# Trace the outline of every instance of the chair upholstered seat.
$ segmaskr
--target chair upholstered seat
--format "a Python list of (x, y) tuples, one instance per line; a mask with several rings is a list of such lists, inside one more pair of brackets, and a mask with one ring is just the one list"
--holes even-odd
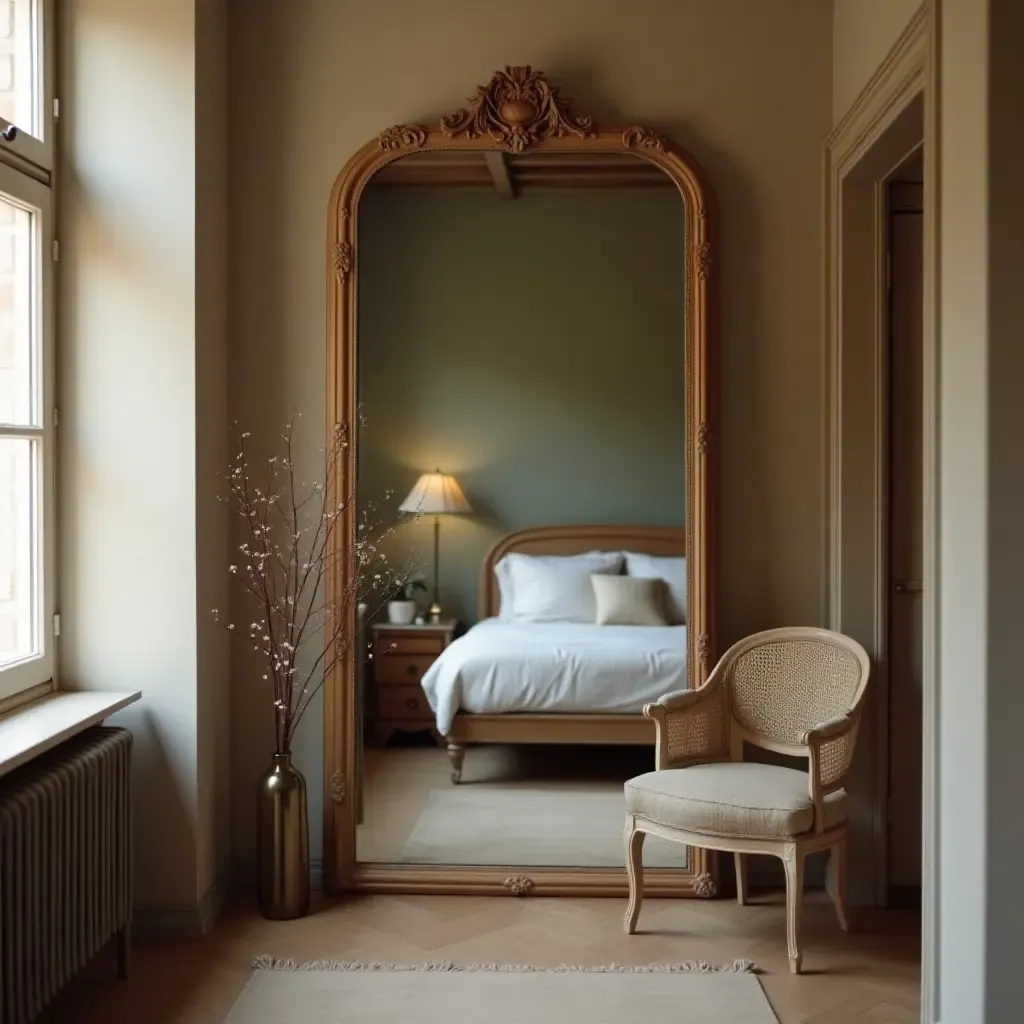
[[(809, 775), (799, 770), (766, 764), (744, 763), (716, 763), (649, 772), (625, 782), (625, 799), (627, 811), (662, 825), (710, 835), (757, 839), (789, 839), (814, 830), (814, 806), (809, 793)], [(847, 815), (846, 791), (841, 789), (824, 796), (824, 830), (843, 824)]]

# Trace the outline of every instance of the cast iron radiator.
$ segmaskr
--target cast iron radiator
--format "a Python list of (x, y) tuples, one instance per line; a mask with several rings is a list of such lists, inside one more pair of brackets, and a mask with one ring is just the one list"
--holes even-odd
[(0, 1024), (29, 1024), (52, 1000), (60, 988), (113, 937), (118, 936), (119, 968), (126, 974), (132, 903), (130, 776), (132, 734), (125, 729), (96, 727), (79, 734), (0, 780)]

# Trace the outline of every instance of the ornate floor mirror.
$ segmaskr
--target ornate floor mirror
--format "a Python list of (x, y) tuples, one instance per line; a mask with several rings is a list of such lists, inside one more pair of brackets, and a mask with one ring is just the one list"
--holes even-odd
[[(385, 608), (373, 579), (360, 580), (356, 547), (378, 528), (394, 564), (421, 557), (428, 588), (418, 608), (405, 601), (357, 626), (361, 638), (324, 681), (324, 884), (327, 891), (627, 895), (621, 825), (623, 779), (653, 768), (654, 729), (642, 706), (669, 690), (702, 685), (715, 657), (713, 524), (714, 422), (710, 315), (714, 244), (712, 196), (693, 160), (668, 137), (638, 125), (611, 127), (575, 113), (543, 74), (528, 67), (506, 67), (459, 109), (433, 124), (391, 126), (356, 152), (336, 180), (329, 205), (327, 419), (329, 438), (344, 426), (349, 439), (334, 478), (351, 501), (334, 541), (329, 585), (336, 592), (366, 591), (372, 609)], [(668, 845), (647, 851), (646, 892), (651, 895), (715, 895), (712, 855)]]

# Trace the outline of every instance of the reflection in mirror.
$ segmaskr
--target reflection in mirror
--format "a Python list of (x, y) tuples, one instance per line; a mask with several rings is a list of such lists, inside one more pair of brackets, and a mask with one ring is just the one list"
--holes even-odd
[[(389, 557), (422, 584), (395, 593), (380, 621), (367, 625), (366, 655), (357, 682), (361, 712), (359, 861), (396, 864), (622, 867), (623, 780), (653, 768), (654, 725), (641, 714), (644, 704), (687, 686), (685, 210), (678, 191), (656, 166), (623, 154), (522, 154), (460, 151), (421, 153), (386, 166), (364, 191), (359, 207), (358, 401), (364, 420), (358, 445), (360, 501), (392, 495), (378, 517), (391, 527)], [(685, 866), (688, 851), (651, 837), (643, 857), (648, 868)]]

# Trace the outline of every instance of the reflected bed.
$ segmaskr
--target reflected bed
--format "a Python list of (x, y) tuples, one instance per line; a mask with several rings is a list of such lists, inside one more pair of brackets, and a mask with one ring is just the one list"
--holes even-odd
[(686, 626), (606, 626), (576, 623), (520, 623), (486, 619), (444, 650), (422, 679), (422, 686), (435, 713), (438, 732), (447, 736), (457, 712), (480, 713), (636, 713), (668, 692), (686, 688)]
[(642, 707), (667, 692), (688, 687), (688, 656), (685, 626), (598, 626), (574, 623), (500, 623), (500, 592), (495, 567), (507, 554), (548, 555), (577, 555), (592, 551), (634, 552), (667, 557), (685, 556), (685, 530), (675, 527), (572, 525), (526, 529), (503, 537), (489, 552), (480, 571), (480, 624), (450, 647), (422, 681), (437, 720), (438, 729), (445, 737), (452, 766), (452, 782), (460, 782), (467, 743), (613, 744), (654, 746), (654, 723), (642, 716)]

